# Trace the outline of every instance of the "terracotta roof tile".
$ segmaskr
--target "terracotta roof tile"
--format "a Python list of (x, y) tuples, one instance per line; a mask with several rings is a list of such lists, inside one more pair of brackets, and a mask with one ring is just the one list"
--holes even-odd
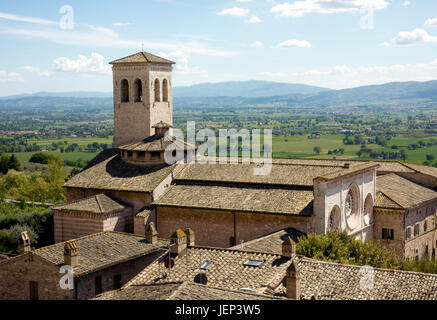
[(52, 209), (59, 210), (63, 210), (80, 211), (101, 214), (116, 212), (123, 210), (127, 207), (108, 196), (103, 194), (100, 194), (93, 196), (66, 204), (57, 206)]
[(376, 185), (377, 191), (381, 192), (393, 202), (404, 208), (409, 208), (414, 207), (423, 203), (437, 198), (437, 192), (417, 184), (408, 180), (397, 175), (392, 173), (393, 174), (388, 174), (377, 177)]
[(265, 213), (273, 213), (297, 215), (312, 215), (313, 191), (305, 190), (295, 190), (275, 188), (256, 188), (229, 186), (191, 185), (174, 185), (169, 189), (167, 193), (154, 203), (159, 206), (171, 206), (195, 208), (203, 208), (223, 210), (254, 212)]
[[(159, 250), (164, 247), (168, 246), (168, 241), (161, 240), (155, 245), (150, 244), (144, 237), (125, 233), (107, 232), (103, 232), (72, 240), (77, 244), (79, 255), (79, 265), (74, 268), (75, 275), (80, 275), (112, 265)], [(64, 248), (65, 242), (61, 242), (53, 245), (31, 251), (35, 254), (59, 266), (64, 264)]]
[(120, 59), (118, 59), (108, 63), (113, 64), (137, 63), (158, 63), (171, 64), (175, 64), (175, 62), (160, 57), (143, 51), (131, 55)]

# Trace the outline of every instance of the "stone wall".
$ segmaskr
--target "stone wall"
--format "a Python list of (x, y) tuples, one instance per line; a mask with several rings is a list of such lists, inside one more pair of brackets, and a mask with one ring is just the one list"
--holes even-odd
[[(405, 256), (410, 257), (416, 257), (421, 258), (427, 256), (431, 257), (433, 250), (435, 250), (437, 246), (436, 239), (436, 226), (437, 204), (437, 199), (421, 207), (408, 211), (405, 217), (405, 228), (411, 227), (411, 238), (405, 242)], [(415, 236), (414, 233), (414, 227), (417, 223), (419, 226), (419, 235)], [(425, 220), (427, 223), (427, 229), (425, 232)], [(428, 253), (427, 255), (426, 249), (428, 249)]]
[[(404, 222), (404, 218), (405, 212), (402, 210), (390, 210), (374, 208), (374, 216), (375, 222), (373, 227), (374, 229), (374, 239), (382, 246), (386, 248), (394, 250), (397, 255), (403, 258), (405, 254), (404, 245), (405, 241)], [(391, 229), (395, 230), (394, 231), (393, 235), (395, 240), (390, 240), (388, 241), (382, 238), (382, 228)]]
[(190, 228), (196, 233), (196, 244), (199, 245), (217, 247), (228, 247), (241, 242), (241, 240), (247, 241), (252, 240), (259, 236), (276, 231), (282, 228), (293, 227), (304, 232), (308, 230), (310, 223), (310, 217), (300, 217), (289, 215), (261, 214), (256, 213), (234, 212), (217, 210), (201, 209), (192, 209), (172, 207), (158, 206), (156, 209), (156, 223), (159, 237), (165, 238), (169, 238), (176, 229), (181, 229)]
[(99, 214), (93, 214), (86, 212), (73, 211), (67, 210), (53, 209), (55, 243), (78, 238), (95, 233), (106, 231), (127, 232), (133, 232), (133, 216), (131, 208), (126, 209), (118, 212), (103, 215)]
[(82, 276), (76, 280), (77, 292), (77, 296), (74, 297), (80, 300), (86, 300), (95, 297), (96, 290), (95, 283), (96, 277), (101, 276), (102, 278), (102, 288), (103, 292), (109, 291), (114, 289), (114, 276), (119, 274), (121, 277), (121, 282), (122, 286), (134, 277), (162, 254), (162, 251), (158, 251), (147, 255), (119, 264)]
[[(113, 73), (114, 111), (114, 146), (117, 147), (128, 143), (137, 142), (145, 138), (154, 134), (154, 129), (151, 127), (162, 120), (172, 125), (172, 67), (168, 65), (147, 64), (134, 64), (123, 66), (113, 66)], [(127, 79), (129, 86), (129, 102), (121, 102), (121, 80)], [(134, 95), (135, 89), (134, 87), (136, 79), (140, 79), (142, 83), (142, 101), (136, 102)], [(163, 93), (163, 80), (167, 78), (168, 86), (168, 102), (162, 101)], [(155, 80), (158, 79), (160, 84), (160, 101), (155, 101)]]
[(70, 290), (61, 289), (60, 284), (61, 277), (65, 275), (60, 273), (59, 267), (46, 261), (38, 256), (31, 253), (27, 253), (4, 261), (0, 263), (0, 300), (28, 300), (30, 297), (30, 281), (34, 281), (38, 283), (38, 298), (41, 300), (57, 300), (70, 299)]
[[(365, 224), (364, 213), (364, 205), (366, 198), (370, 195), (373, 204), (375, 199), (376, 187), (376, 169), (372, 168), (365, 171), (328, 181), (318, 180), (314, 180), (314, 212), (311, 231), (319, 234), (329, 231), (329, 218), (332, 210), (337, 206), (340, 210), (340, 230), (345, 230), (356, 238), (362, 239), (372, 237), (370, 224)], [(358, 189), (358, 203), (356, 225), (352, 226), (347, 223), (345, 206), (346, 196), (353, 185)]]

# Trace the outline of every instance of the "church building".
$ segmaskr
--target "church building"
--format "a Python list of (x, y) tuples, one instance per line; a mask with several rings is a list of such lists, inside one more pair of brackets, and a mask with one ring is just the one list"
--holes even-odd
[[(55, 225), (55, 242), (61, 242), (99, 232), (115, 231), (144, 235), (146, 227), (152, 221), (162, 238), (169, 239), (174, 230), (192, 228), (196, 234), (196, 243), (203, 246), (228, 248), (285, 228), (293, 228), (302, 233), (325, 233), (330, 230), (343, 230), (353, 237), (362, 240), (374, 239), (391, 248), (402, 257), (434, 257), (437, 244), (436, 220), (437, 200), (437, 169), (398, 162), (382, 162), (347, 160), (273, 159), (271, 173), (266, 175), (254, 175), (254, 169), (260, 165), (254, 162), (233, 164), (213, 163), (203, 164), (196, 161), (197, 147), (172, 136), (173, 99), (172, 94), (172, 61), (144, 52), (113, 61), (114, 119), (114, 148), (103, 151), (90, 162), (88, 166), (66, 183), (67, 203), (53, 209)], [(184, 152), (172, 163), (167, 162), (167, 151), (171, 146)]]

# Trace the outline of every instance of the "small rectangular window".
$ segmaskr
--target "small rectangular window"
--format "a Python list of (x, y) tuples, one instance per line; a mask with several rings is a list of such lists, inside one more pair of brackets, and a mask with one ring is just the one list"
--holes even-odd
[(102, 293), (103, 292), (102, 287), (102, 276), (96, 276), (95, 279), (95, 295), (98, 295)]
[(122, 287), (121, 274), (116, 274), (118, 275), (114, 275), (113, 280), (113, 289), (116, 290), (121, 288)]
[(406, 238), (408, 241), (411, 237), (412, 232), (411, 227), (407, 227), (406, 232)]
[(382, 231), (382, 239), (387, 239), (394, 240), (394, 229), (383, 228)]
[(262, 264), (263, 261), (257, 260), (249, 260), (243, 265), (247, 266), (251, 266), (258, 267)]
[(155, 152), (151, 152), (150, 157), (151, 155), (151, 160), (159, 160), (161, 156), (161, 153), (158, 151), (153, 151)]
[(29, 284), (29, 296), (30, 300), (38, 300), (38, 282), (34, 281), (30, 281)]
[(420, 225), (418, 224), (417, 223), (414, 227), (414, 236), (415, 236), (419, 235), (420, 231)]
[(201, 269), (206, 270), (212, 265), (212, 262), (210, 261), (206, 261), (203, 265), (202, 263)]

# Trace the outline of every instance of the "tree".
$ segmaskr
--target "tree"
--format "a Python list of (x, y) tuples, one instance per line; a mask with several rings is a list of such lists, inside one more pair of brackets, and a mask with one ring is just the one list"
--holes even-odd
[(13, 154), (9, 157), (8, 164), (8, 170), (12, 170), (21, 171), (21, 164), (19, 160), (18, 160), (14, 154)]
[(313, 151), (318, 154), (322, 153), (321, 152), (321, 148), (319, 146), (315, 146), (317, 147), (314, 147)]
[(426, 157), (426, 158), (428, 161), (432, 161), (435, 160), (435, 156), (431, 154), (427, 154)]

